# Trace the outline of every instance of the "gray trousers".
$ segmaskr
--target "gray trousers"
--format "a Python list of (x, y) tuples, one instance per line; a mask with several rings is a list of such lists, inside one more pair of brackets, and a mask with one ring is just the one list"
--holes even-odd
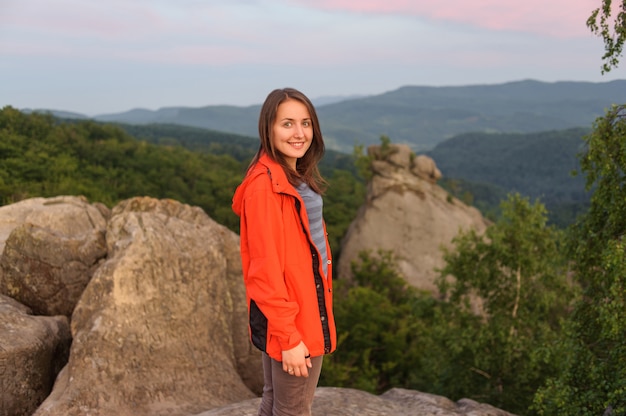
[(264, 374), (264, 385), (262, 399), (257, 416), (311, 416), (311, 408), (314, 395), (321, 371), (323, 360), (323, 356), (315, 357), (311, 357), (312, 366), (309, 370), (309, 377), (296, 377), (285, 372), (282, 367), (282, 363), (275, 360), (263, 353), (262, 358)]

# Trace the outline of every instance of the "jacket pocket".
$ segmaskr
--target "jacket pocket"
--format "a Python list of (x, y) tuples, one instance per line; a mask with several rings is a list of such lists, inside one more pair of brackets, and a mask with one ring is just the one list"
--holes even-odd
[(254, 346), (266, 353), (267, 337), (267, 331), (268, 323), (267, 319), (253, 299), (250, 302), (249, 323), (251, 331), (251, 340)]

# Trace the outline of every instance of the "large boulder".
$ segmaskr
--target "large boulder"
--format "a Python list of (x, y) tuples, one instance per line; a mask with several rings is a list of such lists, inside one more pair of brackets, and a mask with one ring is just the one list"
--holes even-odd
[(71, 324), (74, 339), (68, 364), (59, 376), (51, 395), (37, 410), (35, 416), (110, 415), (187, 415), (255, 396), (262, 386), (262, 373), (259, 352), (252, 349), (248, 336), (244, 287), (242, 280), (238, 236), (211, 219), (200, 209), (169, 200), (134, 198), (114, 206), (106, 235), (108, 258), (96, 271), (74, 311)]
[(436, 269), (444, 266), (441, 247), (451, 247), (451, 242), (460, 230), (474, 229), (481, 234), (489, 224), (477, 209), (468, 206), (452, 196), (435, 183), (441, 174), (432, 159), (414, 155), (408, 145), (371, 146), (367, 152), (372, 158), (372, 177), (368, 184), (366, 200), (351, 224), (342, 242), (341, 255), (338, 264), (338, 272), (341, 277), (351, 276), (351, 263), (357, 260), (361, 251), (369, 251), (375, 254), (380, 250), (393, 252), (396, 257), (398, 269), (412, 286), (436, 294), (437, 290), (434, 281), (437, 275)]
[(55, 378), (67, 359), (71, 338), (69, 320), (64, 316), (34, 316), (29, 308), (8, 297), (0, 295), (0, 416), (30, 416), (49, 394)]
[[(476, 402), (468, 399), (464, 399), (454, 402), (444, 397), (412, 390), (394, 388), (379, 396), (362, 391), (344, 388), (319, 387), (316, 391), (312, 409), (313, 416), (355, 416), (424, 416), (428, 415), (447, 416), (515, 416), (512, 414), (489, 405)], [(261, 399), (252, 399), (207, 411), (195, 416), (255, 416)]]
[[(32, 309), (0, 294), (0, 416), (43, 415), (157, 415), (256, 415), (263, 379), (259, 352), (249, 343), (245, 297), (237, 235), (210, 219), (202, 210), (170, 200), (134, 197), (117, 205), (112, 211), (79, 197), (48, 198), (37, 198), (0, 208), (0, 245), (4, 251), (0, 263), (6, 289), (20, 281), (35, 292), (46, 287), (40, 283), (55, 273), (60, 280), (83, 267), (87, 286), (72, 309), (71, 324), (66, 316), (33, 316)], [(444, 398), (414, 391), (395, 389), (380, 396), (354, 390), (323, 387), (316, 392), (313, 415), (374, 415), (417, 414), (501, 416), (509, 415), (490, 406), (463, 399), (455, 403)], [(424, 183), (433, 185), (438, 172), (428, 162), (420, 168), (422, 182), (397, 180), (415, 167), (411, 152), (395, 151), (387, 162), (378, 159), (374, 165), (383, 180), (370, 184), (369, 205), (374, 205), (388, 193), (414, 193), (425, 199), (430, 191)], [(42, 312), (53, 311), (54, 297), (45, 296), (51, 305), (33, 302)], [(62, 259), (84, 265), (74, 268), (63, 268)], [(31, 281), (30, 274), (40, 277)]]
[(26, 200), (0, 208), (0, 244), (2, 255), (0, 259), (0, 293), (9, 296), (30, 307), (35, 314), (52, 316), (57, 315), (70, 316), (78, 300), (98, 265), (106, 257), (105, 234), (108, 209), (101, 204), (91, 204), (83, 197), (64, 196), (52, 198), (35, 198)]

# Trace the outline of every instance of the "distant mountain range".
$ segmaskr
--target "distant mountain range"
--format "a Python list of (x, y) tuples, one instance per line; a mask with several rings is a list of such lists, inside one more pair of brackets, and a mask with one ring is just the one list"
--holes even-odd
[[(409, 144), (417, 153), (430, 150), (443, 141), (459, 134), (471, 132), (512, 133), (529, 133), (589, 126), (612, 105), (626, 102), (626, 79), (601, 83), (581, 82), (558, 82), (550, 83), (530, 80), (502, 84), (443, 87), (409, 86), (375, 96), (333, 97), (321, 98), (316, 104), (327, 146), (331, 149), (350, 153), (355, 145), (379, 144), (381, 135), (389, 136), (393, 142)], [(181, 107), (169, 107), (156, 110), (136, 109), (120, 113), (99, 115), (92, 118), (99, 121), (138, 124), (164, 123), (197, 127), (255, 137), (257, 136), (257, 121), (260, 105), (244, 107), (231, 106)], [(66, 118), (86, 118), (80, 114), (51, 112)]]
[[(585, 188), (586, 178), (580, 171), (579, 155), (585, 151), (585, 143), (583, 138), (591, 132), (591, 128), (574, 128), (533, 133), (468, 133), (459, 135), (440, 143), (426, 154), (432, 157), (443, 174), (442, 184), (451, 179), (448, 187), (461, 199), (465, 191), (472, 195), (472, 203), (485, 213), (494, 212), (499, 203), (506, 198), (506, 194), (516, 192), (528, 197), (533, 201), (538, 198), (548, 208), (550, 220), (560, 226), (565, 226), (574, 222), (576, 216), (588, 209), (590, 194)], [(579, 174), (573, 175), (576, 170)]]

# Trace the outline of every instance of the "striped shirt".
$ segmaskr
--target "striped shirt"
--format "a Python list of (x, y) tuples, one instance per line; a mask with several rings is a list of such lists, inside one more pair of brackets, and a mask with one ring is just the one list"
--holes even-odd
[(328, 274), (328, 256), (325, 235), (323, 225), (323, 201), (321, 196), (314, 191), (305, 183), (301, 183), (296, 188), (298, 192), (303, 200), (309, 221), (309, 228), (314, 245), (316, 246), (321, 257), (325, 278)]

